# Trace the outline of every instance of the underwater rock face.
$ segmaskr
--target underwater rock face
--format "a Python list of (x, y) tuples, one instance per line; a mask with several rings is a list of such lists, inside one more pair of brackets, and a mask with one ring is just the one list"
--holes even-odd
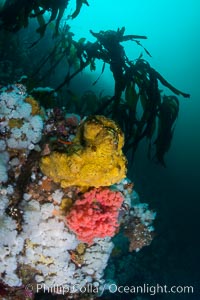
[(48, 156), (42, 158), (40, 166), (42, 171), (45, 175), (51, 177), (56, 182), (60, 182), (62, 187), (66, 187), (75, 185), (85, 187), (92, 186), (97, 187), (104, 186), (108, 186), (116, 183), (123, 179), (126, 175), (126, 159), (122, 152), (122, 148), (124, 143), (124, 137), (122, 132), (115, 122), (103, 116), (93, 116), (86, 119), (80, 126), (69, 150), (69, 153), (62, 153), (55, 151)]
[[(152, 230), (151, 224), (155, 216), (146, 208), (136, 207), (135, 195), (132, 190), (133, 185), (128, 179), (124, 179), (126, 172), (126, 159), (122, 152), (124, 138), (120, 129), (113, 121), (102, 116), (93, 116), (88, 118), (79, 125), (80, 117), (73, 114), (66, 114), (65, 108), (58, 108), (42, 110), (37, 101), (27, 94), (25, 86), (16, 84), (0, 89), (0, 204), (0, 288), (6, 296), (2, 299), (33, 299), (39, 288), (43, 291), (58, 294), (62, 291), (68, 299), (78, 299), (82, 292), (81, 289), (85, 289), (88, 297), (95, 298), (105, 282), (103, 278), (104, 272), (114, 246), (111, 237), (115, 235), (122, 226), (129, 228), (130, 219), (132, 221), (130, 231), (126, 232), (130, 242), (135, 242), (135, 235), (130, 234), (135, 225), (135, 218)], [(137, 236), (141, 235), (137, 229)], [(145, 243), (138, 245), (143, 247)]]

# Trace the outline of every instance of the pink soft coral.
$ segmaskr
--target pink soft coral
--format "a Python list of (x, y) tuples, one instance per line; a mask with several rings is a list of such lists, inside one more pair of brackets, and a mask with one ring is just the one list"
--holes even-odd
[(112, 191), (108, 188), (95, 188), (83, 194), (82, 198), (77, 200), (69, 213), (66, 218), (67, 226), (74, 232), (75, 232), (79, 240), (92, 245), (94, 238), (103, 238), (107, 236), (112, 237), (115, 233), (119, 225), (118, 222), (118, 217), (119, 209), (123, 201), (123, 197), (121, 193), (116, 191)]

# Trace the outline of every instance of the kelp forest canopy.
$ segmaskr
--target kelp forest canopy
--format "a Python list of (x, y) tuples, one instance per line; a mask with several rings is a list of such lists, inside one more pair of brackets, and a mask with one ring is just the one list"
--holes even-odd
[[(142, 52), (147, 56), (151, 56), (148, 50), (144, 48), (140, 41), (146, 39), (146, 36), (140, 35), (125, 34), (125, 27), (114, 30), (95, 32), (91, 29), (91, 37), (95, 38), (95, 42), (87, 41), (84, 37), (76, 41), (74, 35), (66, 21), (64, 25), (60, 26), (60, 22), (68, 5), (69, 0), (59, 0), (55, 1), (51, 0), (9, 0), (1, 2), (0, 11), (0, 28), (1, 32), (17, 32), (29, 25), (31, 19), (37, 20), (39, 26), (36, 30), (40, 37), (35, 41), (33, 41), (29, 48), (39, 47), (40, 43), (46, 32), (48, 25), (54, 20), (55, 26), (53, 36), (53, 46), (41, 59), (36, 68), (29, 73), (26, 82), (29, 93), (34, 95), (43, 106), (47, 98), (49, 105), (56, 105), (56, 103), (52, 104), (51, 100), (56, 91), (58, 95), (64, 87), (68, 94), (68, 101), (64, 104), (68, 110), (73, 108), (74, 112), (80, 115), (98, 114), (107, 116), (118, 122), (125, 134), (125, 144), (124, 148), (125, 152), (131, 153), (133, 158), (140, 141), (146, 138), (148, 141), (148, 157), (155, 159), (165, 167), (164, 156), (170, 148), (175, 126), (179, 111), (179, 102), (178, 95), (188, 99), (190, 95), (179, 90), (172, 85), (144, 59), (142, 54), (138, 57), (128, 57), (124, 46), (126, 41), (131, 41), (141, 48)], [(103, 96), (101, 92), (98, 97), (94, 92), (86, 92), (80, 97), (76, 96), (74, 92), (70, 88), (70, 83), (79, 73), (88, 67), (93, 72), (96, 68), (96, 60), (102, 61), (102, 68), (100, 76), (94, 81), (93, 85), (95, 85), (103, 73), (106, 65), (108, 65), (114, 80), (114, 88), (113, 95), (109, 96)], [(39, 94), (35, 94), (35, 87), (42, 86), (44, 78), (48, 78), (48, 75), (56, 71), (57, 65), (63, 61), (66, 65), (66, 70), (64, 78), (57, 87), (45, 93)], [(75, 11), (68, 17), (72, 19), (79, 15), (83, 4), (89, 6), (88, 0), (76, 0), (75, 5)], [(162, 86), (167, 88), (174, 94), (170, 95), (166, 95), (161, 91)], [(50, 13), (49, 19), (44, 18), (45, 11)]]

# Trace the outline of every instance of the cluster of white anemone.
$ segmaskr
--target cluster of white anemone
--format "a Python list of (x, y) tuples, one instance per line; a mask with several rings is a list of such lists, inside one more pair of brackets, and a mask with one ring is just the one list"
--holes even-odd
[[(42, 136), (43, 121), (40, 115), (32, 115), (32, 105), (28, 103), (24, 100), (27, 96), (26, 92), (22, 92), (20, 88), (16, 85), (13, 85), (9, 88), (4, 88), (0, 90), (0, 182), (6, 182), (8, 178), (7, 173), (8, 170), (7, 167), (9, 159), (9, 153), (8, 149), (13, 150), (23, 150), (27, 154), (36, 147), (35, 146), (40, 140)], [(15, 125), (10, 126), (11, 122)]]
[[(4, 140), (9, 148), (18, 149), (33, 149), (35, 144), (39, 142), (41, 138), (41, 134), (43, 126), (43, 121), (40, 115), (32, 115), (32, 108), (31, 104), (27, 103), (25, 99), (27, 95), (25, 93), (21, 93), (17, 86), (13, 85), (12, 90), (8, 92), (9, 91), (4, 90), (0, 92), (0, 110), (1, 128), (0, 130), (2, 134), (7, 134), (8, 138)], [(10, 129), (9, 122), (11, 120), (21, 120), (21, 126), (17, 125), (11, 128)], [(2, 142), (1, 138), (0, 142)]]
[(6, 215), (5, 210), (9, 201), (9, 197), (13, 192), (12, 188), (8, 187), (1, 190), (0, 197), (1, 206), (0, 215), (0, 273), (5, 274), (3, 281), (10, 286), (22, 286), (22, 280), (18, 275), (17, 268), (22, 267), (25, 265), (36, 270), (37, 275), (34, 277), (37, 283), (44, 286), (45, 289), (55, 286), (61, 286), (66, 289), (70, 289), (74, 291), (74, 286), (79, 293), (79, 289), (91, 283), (95, 288), (103, 283), (102, 276), (110, 255), (113, 248), (113, 244), (109, 238), (101, 239), (96, 239), (95, 244), (86, 250), (84, 257), (84, 264), (77, 268), (76, 264), (71, 260), (70, 251), (75, 249), (80, 242), (59, 217), (53, 215), (53, 211), (59, 208), (59, 201), (61, 201), (62, 193), (61, 189), (56, 191), (54, 197), (58, 202), (41, 204), (37, 201), (33, 199), (31, 195), (25, 193), (20, 207), (24, 211), (23, 218), (24, 220), (21, 233), (17, 233), (17, 224), (11, 217)]

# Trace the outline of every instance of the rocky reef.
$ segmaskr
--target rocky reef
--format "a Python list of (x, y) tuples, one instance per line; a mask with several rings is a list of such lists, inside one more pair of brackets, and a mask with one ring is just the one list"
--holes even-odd
[(81, 119), (78, 115), (70, 114), (63, 108), (46, 109), (41, 108), (37, 101), (28, 94), (25, 87), (21, 84), (14, 84), (0, 89), (0, 225), (0, 295), (5, 299), (33, 299), (35, 294), (39, 292), (46, 292), (57, 295), (62, 291), (66, 299), (77, 299), (80, 295), (92, 300), (101, 293), (104, 282), (103, 274), (114, 246), (112, 239), (121, 229), (130, 240), (130, 251), (138, 251), (153, 240), (153, 228), (152, 223), (155, 217), (155, 213), (148, 209), (147, 205), (140, 203), (130, 180), (126, 178), (126, 159), (122, 151), (124, 140), (122, 131), (115, 122), (103, 116), (91, 116)]

